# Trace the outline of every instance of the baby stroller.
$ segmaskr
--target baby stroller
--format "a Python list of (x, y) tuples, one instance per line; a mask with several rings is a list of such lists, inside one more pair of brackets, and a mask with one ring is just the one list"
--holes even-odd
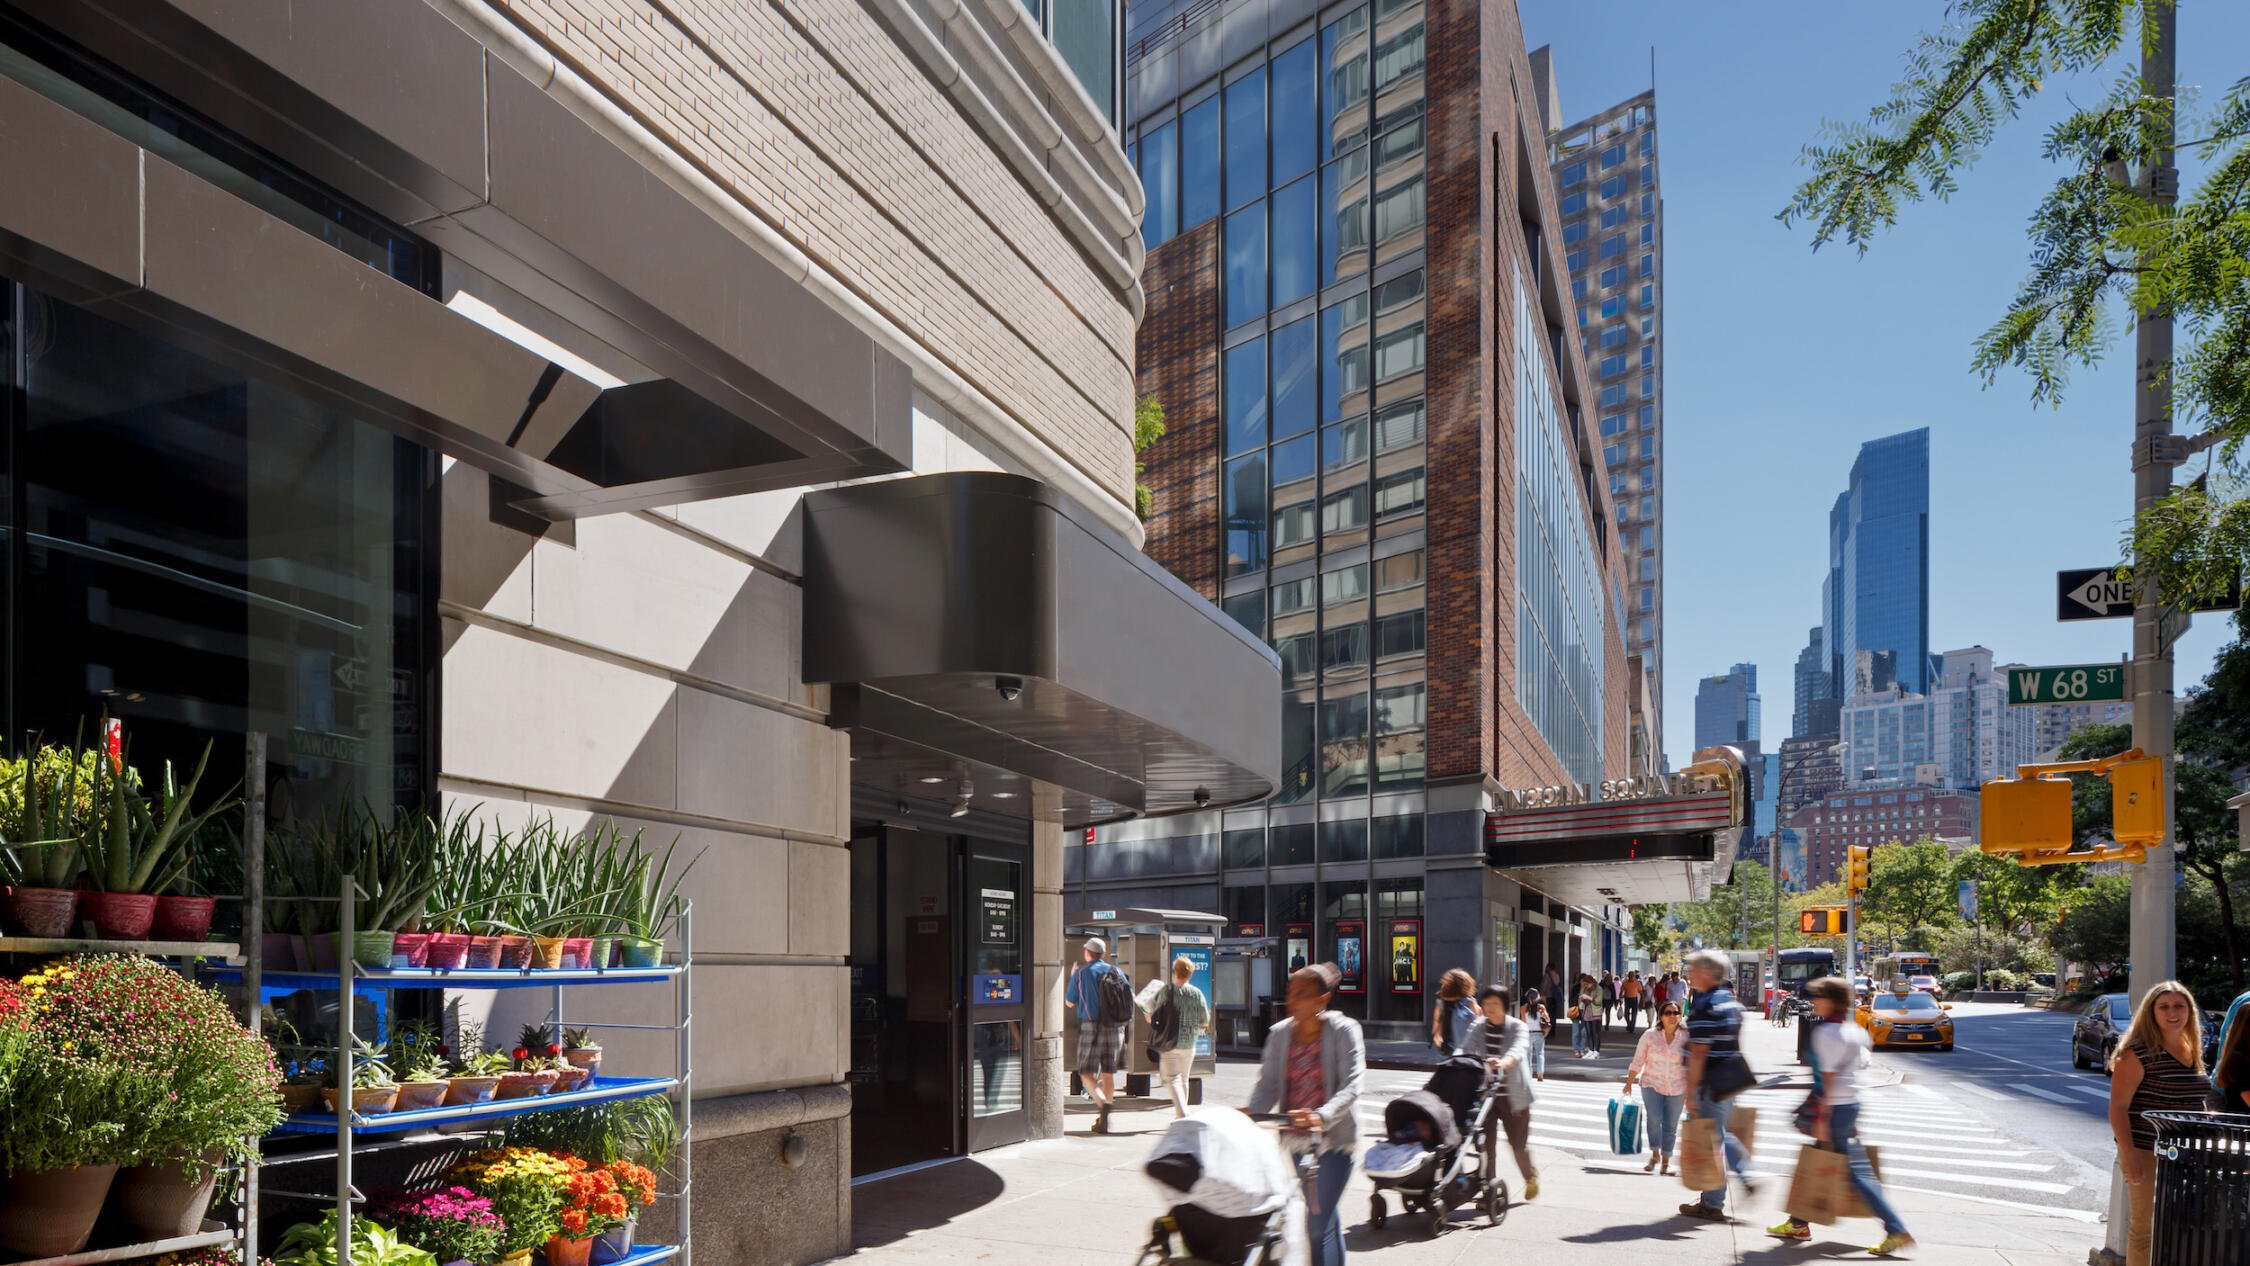
[(1363, 1167), (1376, 1189), (1370, 1203), (1370, 1225), (1384, 1228), (1389, 1213), (1384, 1191), (1397, 1192), (1404, 1213), (1425, 1215), (1427, 1232), (1433, 1237), (1445, 1231), (1451, 1209), (1465, 1205), (1482, 1207), (1490, 1224), (1497, 1225), (1506, 1216), (1511, 1196), (1483, 1145), (1482, 1126), (1501, 1091), (1500, 1078), (1489, 1075), (1483, 1060), (1458, 1054), (1441, 1064), (1423, 1089), (1403, 1095), (1385, 1107), (1386, 1139), (1367, 1151)]
[(1237, 1110), (1213, 1108), (1171, 1123), (1144, 1169), (1172, 1203), (1167, 1213), (1155, 1220), (1138, 1266), (1199, 1263), (1209, 1266), (1306, 1266), (1310, 1259), (1299, 1174), (1274, 1135)]

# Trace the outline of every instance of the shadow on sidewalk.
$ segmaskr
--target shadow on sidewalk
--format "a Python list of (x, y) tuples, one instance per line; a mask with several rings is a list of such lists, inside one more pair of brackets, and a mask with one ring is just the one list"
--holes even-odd
[(916, 1232), (941, 1226), (999, 1198), (1007, 1187), (1001, 1175), (974, 1160), (966, 1159), (862, 1185), (853, 1190), (853, 1243), (855, 1250), (880, 1247), (896, 1242)]
[(1580, 1234), (1561, 1237), (1563, 1242), (1592, 1245), (1621, 1244), (1651, 1241), (1662, 1242), (1686, 1242), (1699, 1238), (1698, 1233), (1712, 1224), (1665, 1213), (1655, 1222), (1622, 1224)]

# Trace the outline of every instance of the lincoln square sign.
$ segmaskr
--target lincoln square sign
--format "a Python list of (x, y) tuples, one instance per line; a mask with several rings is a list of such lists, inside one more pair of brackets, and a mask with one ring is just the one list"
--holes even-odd
[(1568, 839), (1700, 835), (1731, 830), (1743, 823), (1747, 797), (1743, 763), (1734, 749), (1722, 747), (1698, 750), (1694, 763), (1674, 774), (1501, 791), (1487, 823), (1487, 845), (1529, 844)]

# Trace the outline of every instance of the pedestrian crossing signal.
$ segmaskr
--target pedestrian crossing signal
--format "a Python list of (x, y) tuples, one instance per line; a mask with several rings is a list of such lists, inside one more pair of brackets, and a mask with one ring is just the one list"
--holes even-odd
[(1846, 931), (1846, 908), (1838, 906), (1809, 907), (1800, 913), (1800, 930), (1804, 935), (1827, 937), (1844, 935)]
[[(2096, 760), (2020, 766), (2017, 778), (1988, 781), (1980, 788), (1980, 850), (1987, 854), (2010, 857), (2022, 865), (2107, 861), (2143, 862), (2147, 847), (2162, 843), (2165, 827), (2162, 759), (2147, 756), (2138, 748)], [(2067, 773), (2097, 774), (2109, 778), (2112, 803), (2111, 844), (2077, 850), (2072, 810), (2073, 792)]]

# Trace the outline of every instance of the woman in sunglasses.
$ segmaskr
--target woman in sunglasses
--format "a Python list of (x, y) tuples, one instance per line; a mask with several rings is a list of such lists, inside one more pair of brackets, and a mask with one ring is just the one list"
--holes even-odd
[(1641, 1035), (1623, 1085), (1628, 1096), (1638, 1082), (1641, 1089), (1651, 1154), (1643, 1172), (1663, 1166), (1661, 1172), (1670, 1175), (1672, 1156), (1684, 1105), (1688, 1041), (1679, 1003), (1667, 1001), (1659, 1005), (1656, 1024)]

